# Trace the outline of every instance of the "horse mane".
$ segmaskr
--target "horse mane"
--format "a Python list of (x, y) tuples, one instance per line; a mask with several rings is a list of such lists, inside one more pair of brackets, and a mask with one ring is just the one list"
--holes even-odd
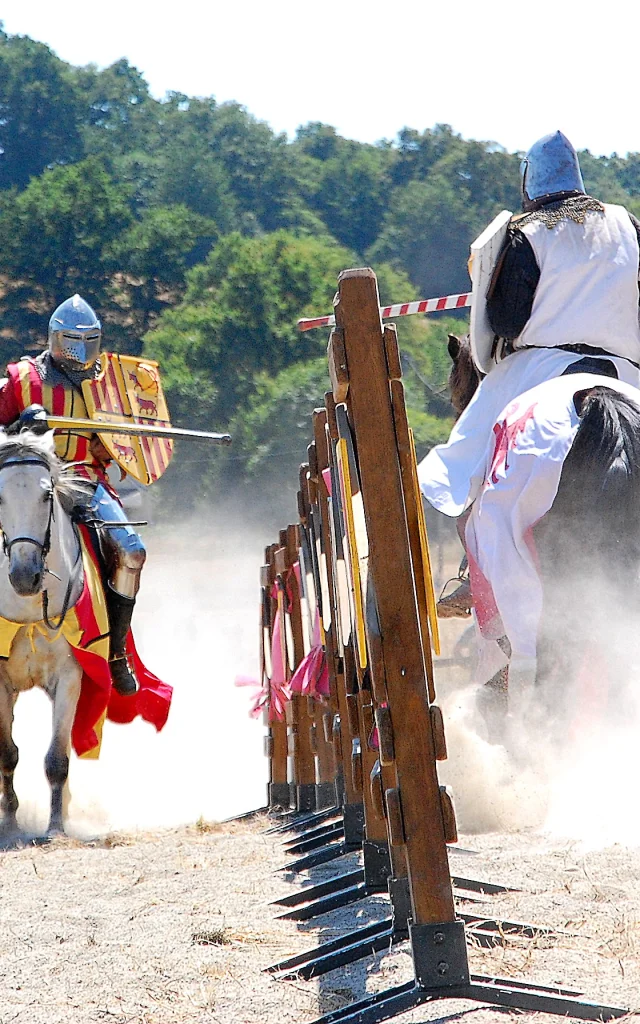
[(640, 495), (640, 407), (632, 400), (614, 389), (599, 385), (575, 395), (575, 403), (581, 421), (563, 468), (562, 478), (571, 484), (571, 478), (579, 474), (583, 484), (580, 491), (581, 497), (576, 511), (582, 506), (584, 514), (590, 509), (616, 514), (637, 512)]
[(58, 458), (53, 449), (50, 435), (41, 436), (26, 430), (16, 435), (10, 435), (0, 431), (0, 468), (9, 461), (33, 458), (39, 459), (48, 467), (56, 494), (67, 512), (76, 504), (86, 504), (91, 498), (93, 490), (89, 482), (74, 472), (75, 466), (67, 464)]
[(640, 407), (632, 400), (614, 389), (599, 385), (577, 394), (574, 399), (580, 418), (580, 423), (570, 450), (565, 460), (557, 494), (552, 507), (539, 525), (546, 538), (558, 531), (557, 540), (573, 550), (577, 561), (597, 559), (612, 572), (612, 560), (624, 570), (632, 565), (635, 570), (640, 552), (640, 531), (636, 526), (640, 504)]

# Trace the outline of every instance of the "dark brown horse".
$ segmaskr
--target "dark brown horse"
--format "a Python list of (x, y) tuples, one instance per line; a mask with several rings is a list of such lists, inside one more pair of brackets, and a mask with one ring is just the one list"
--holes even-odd
[[(576, 394), (574, 402), (581, 421), (562, 470), (558, 491), (551, 509), (535, 527), (534, 535), (543, 591), (543, 610), (538, 632), (536, 685), (540, 709), (553, 708), (555, 723), (572, 716), (575, 695), (582, 699), (586, 685), (596, 692), (603, 672), (609, 677), (607, 704), (615, 708), (615, 689), (639, 654), (635, 637), (640, 609), (640, 407), (618, 391), (599, 385)], [(449, 379), (452, 403), (459, 416), (473, 396), (482, 377), (473, 362), (468, 336), (460, 340), (450, 335), (448, 350), (454, 364)], [(488, 682), (481, 699), (486, 711), (496, 711), (496, 703), (506, 710), (507, 670)], [(607, 375), (606, 364), (596, 364), (591, 370)], [(562, 699), (565, 703), (566, 716), (557, 714)], [(500, 644), (508, 651), (507, 637)]]
[(469, 336), (465, 335), (462, 339), (449, 333), (448, 338), (448, 352), (453, 364), (449, 375), (448, 384), (451, 402), (458, 418), (467, 407), (474, 395), (480, 382), (484, 376), (475, 365), (471, 352)]

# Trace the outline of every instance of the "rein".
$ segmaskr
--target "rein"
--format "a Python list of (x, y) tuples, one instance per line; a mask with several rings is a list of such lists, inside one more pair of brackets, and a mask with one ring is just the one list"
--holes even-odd
[[(1, 522), (0, 527), (2, 531), (2, 546), (5, 556), (10, 557), (11, 549), (16, 543), (31, 543), (40, 549), (44, 566), (45, 572), (52, 575), (46, 565), (46, 560), (50, 550), (52, 524), (55, 520), (54, 497), (53, 482), (49, 494), (49, 514), (43, 541), (27, 536), (21, 536), (15, 537), (8, 541)], [(81, 546), (79, 545), (78, 553), (70, 574), (61, 611), (57, 623), (52, 622), (49, 617), (49, 603), (48, 592), (45, 588), (42, 592), (42, 606), (43, 620), (48, 629), (59, 634), (68, 611), (71, 595), (76, 578), (76, 569), (81, 560)], [(44, 459), (30, 457), (23, 459), (8, 459), (0, 465), (0, 471), (11, 466), (36, 465), (44, 467), (51, 475), (51, 468), (48, 462)]]
[[(2, 546), (4, 554), (9, 558), (12, 546), (17, 543), (32, 543), (41, 550), (43, 560), (45, 560), (50, 550), (51, 532), (52, 522), (54, 519), (53, 488), (52, 486), (49, 497), (49, 513), (47, 525), (43, 541), (27, 536), (19, 536), (8, 541), (4, 529), (2, 535)], [(45, 460), (34, 458), (8, 460), (0, 465), (0, 471), (10, 466), (35, 465), (44, 466), (50, 473), (50, 466)], [(0, 521), (0, 530), (2, 526)]]

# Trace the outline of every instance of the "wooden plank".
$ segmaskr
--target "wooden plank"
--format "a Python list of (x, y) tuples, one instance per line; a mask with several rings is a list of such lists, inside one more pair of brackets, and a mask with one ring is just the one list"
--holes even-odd
[[(326, 649), (330, 673), (333, 673), (336, 683), (336, 691), (340, 720), (340, 747), (342, 755), (345, 787), (345, 803), (356, 804), (361, 802), (353, 784), (351, 768), (351, 754), (354, 735), (351, 729), (351, 722), (346, 698), (345, 673), (347, 669), (339, 643), (338, 631), (332, 615), (331, 625), (326, 634)], [(328, 491), (321, 471), (329, 469), (329, 463), (326, 430), (327, 415), (325, 409), (316, 409), (313, 414), (314, 443), (318, 472), (318, 498), (328, 589), (327, 599), (331, 601), (333, 610), (337, 607), (333, 560), (331, 554), (326, 548), (331, 542), (331, 530), (329, 520)]]
[(349, 382), (348, 369), (344, 344), (344, 338), (342, 332), (338, 329), (334, 329), (331, 333), (328, 348), (329, 377), (332, 385), (332, 389), (336, 402), (343, 402), (347, 397)]
[[(376, 760), (376, 752), (368, 745), (373, 725), (373, 709), (371, 703), (371, 692), (364, 684), (364, 673), (360, 658), (355, 656), (354, 645), (355, 633), (352, 622), (349, 629), (343, 628), (342, 633), (347, 640), (343, 647), (342, 655), (345, 668), (345, 682), (349, 707), (356, 717), (352, 720), (351, 731), (359, 736), (360, 742), (357, 760), (357, 774), (353, 780), (359, 784), (364, 810), (366, 839), (380, 844), (387, 841), (387, 825), (370, 783), (370, 776)], [(330, 392), (325, 397), (327, 415), (325, 432), (327, 445), (326, 450), (333, 483), (329, 512), (331, 532), (331, 558), (335, 581), (343, 578), (346, 585), (347, 574), (345, 564), (347, 553), (346, 522), (340, 514), (337, 448), (339, 439), (333, 396)], [(349, 595), (344, 586), (336, 588), (334, 598), (339, 606), (334, 613), (341, 619), (349, 619)]]
[(431, 585), (431, 581), (426, 579), (421, 543), (418, 507), (417, 503), (421, 500), (415, 490), (412, 465), (413, 452), (404, 399), (404, 389), (401, 381), (393, 380), (390, 385), (392, 407), (406, 517), (421, 635), (421, 643), (425, 666), (430, 702), (435, 701), (435, 689), (429, 618), (427, 587)]
[[(287, 726), (285, 721), (270, 720), (269, 727), (271, 739), (272, 756), (270, 760), (270, 783), (280, 785), (286, 785), (288, 777), (287, 754)], [(269, 547), (265, 553), (265, 561), (269, 568), (269, 575), (270, 627), (268, 641), (270, 646), (273, 636), (273, 628), (277, 611), (277, 600), (273, 595), (273, 587), (275, 583), (275, 576), (274, 555), (279, 545), (274, 544)]]
[[(315, 759), (312, 743), (312, 733), (313, 719), (309, 716), (308, 701), (303, 694), (293, 693), (291, 702), (295, 710), (295, 730), (298, 741), (296, 752), (295, 782), (299, 785), (316, 785)], [(293, 567), (298, 560), (298, 548), (299, 538), (297, 525), (293, 524), (287, 527), (286, 534), (287, 578), (287, 592), (291, 599), (289, 615), (293, 648), (294, 669), (298, 667), (304, 656), (304, 642), (302, 626), (301, 601), (301, 593)]]
[(375, 591), (393, 734), (398, 787), (387, 791), (387, 808), (392, 810), (394, 839), (402, 838), (406, 852), (415, 925), (455, 921), (452, 889), (448, 867), (443, 814), (432, 737), (419, 612), (416, 606), (411, 547), (406, 521), (401, 470), (397, 447), (376, 278), (370, 269), (347, 270), (340, 275), (336, 322), (342, 330), (349, 381), (347, 404), (355, 436), (369, 547), (369, 572)]

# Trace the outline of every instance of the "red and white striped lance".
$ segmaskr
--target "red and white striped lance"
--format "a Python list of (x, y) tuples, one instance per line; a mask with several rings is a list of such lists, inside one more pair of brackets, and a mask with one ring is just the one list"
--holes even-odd
[[(455, 309), (471, 306), (472, 300), (471, 292), (397, 304), (380, 308), (380, 314), (383, 319), (401, 316)], [(307, 319), (302, 318), (298, 322), (298, 329), (303, 332), (320, 327), (335, 326), (335, 315)]]

